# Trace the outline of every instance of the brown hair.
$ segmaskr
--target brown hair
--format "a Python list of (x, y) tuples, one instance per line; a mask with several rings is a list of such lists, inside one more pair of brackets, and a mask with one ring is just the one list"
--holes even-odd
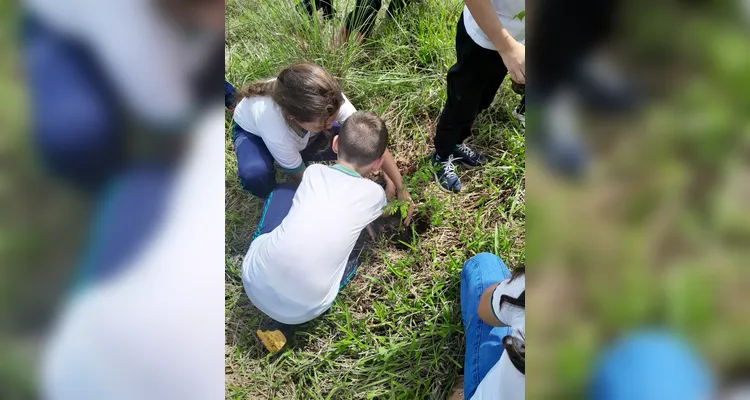
[(244, 98), (262, 96), (269, 96), (280, 108), (285, 116), (290, 116), (301, 122), (314, 122), (322, 119), (327, 120), (337, 113), (344, 101), (340, 88), (336, 80), (323, 68), (313, 63), (303, 62), (287, 67), (280, 72), (276, 80), (251, 82), (238, 91), (235, 97), (235, 104)]
[(385, 153), (388, 141), (388, 131), (386, 125), (375, 112), (370, 112), (358, 111), (350, 116), (344, 123), (340, 131), (338, 142), (338, 154), (343, 160), (351, 163), (359, 167), (362, 167), (374, 162)]

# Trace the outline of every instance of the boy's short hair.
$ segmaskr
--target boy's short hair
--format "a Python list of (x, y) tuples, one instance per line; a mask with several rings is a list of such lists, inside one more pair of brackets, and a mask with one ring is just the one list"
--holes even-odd
[(375, 112), (357, 111), (346, 119), (340, 131), (338, 141), (338, 154), (340, 158), (359, 167), (361, 167), (371, 164), (383, 155), (387, 147), (388, 139), (388, 131), (386, 125)]

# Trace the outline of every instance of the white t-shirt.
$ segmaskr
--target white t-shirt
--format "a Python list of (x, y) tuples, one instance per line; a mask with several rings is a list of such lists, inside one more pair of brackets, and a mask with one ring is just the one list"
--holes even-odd
[[(282, 169), (288, 172), (299, 172), (303, 166), (303, 161), (300, 153), (307, 145), (311, 135), (310, 133), (301, 136), (289, 127), (279, 107), (270, 97), (251, 97), (242, 99), (235, 108), (233, 117), (235, 122), (244, 130), (262, 138), (273, 157)], [(336, 120), (341, 123), (357, 111), (344, 95), (344, 103), (340, 108)]]
[(199, 126), (164, 211), (163, 220), (142, 248), (132, 254), (121, 275), (77, 293), (64, 308), (50, 336), (40, 373), (41, 397), (50, 400), (129, 400), (174, 399), (197, 400), (221, 398), (224, 394), (224, 334), (223, 327), (224, 280), (219, 270), (205, 267), (224, 263), (224, 229), (223, 136), (224, 109), (219, 107)]
[(190, 37), (177, 29), (156, 11), (153, 0), (24, 0), (26, 6), (33, 15), (62, 35), (68, 36), (88, 47), (95, 56), (128, 108), (145, 121), (161, 125), (183, 124), (193, 117), (196, 100), (192, 92), (192, 79), (208, 55), (214, 40), (219, 38), (219, 31), (216, 36)]
[(362, 230), (381, 215), (387, 203), (385, 193), (381, 186), (370, 180), (361, 178), (353, 171), (316, 164), (306, 169), (290, 210), (279, 226), (271, 232), (260, 236), (252, 242), (243, 262), (243, 283), (248, 296), (254, 305), (273, 319), (286, 324), (297, 324), (311, 320), (328, 309), (335, 299), (349, 257)]
[[(507, 351), (504, 351), (500, 359), (487, 374), (480, 383), (471, 400), (523, 400), (525, 396), (525, 375), (518, 371), (509, 358)], [(500, 309), (500, 300), (502, 295), (508, 295), (517, 299), (525, 289), (525, 276), (521, 275), (511, 282), (504, 280), (496, 288), (492, 296), (492, 308), (496, 316), (501, 322), (510, 327), (513, 336), (522, 339), (525, 333), (525, 309), (506, 303)]]
[[(525, 44), (525, 18), (521, 19), (519, 14), (525, 10), (525, 0), (491, 0), (492, 5), (500, 21), (512, 37), (521, 44)], [(467, 6), (464, 6), (464, 22), (468, 35), (480, 46), (492, 50), (497, 50), (487, 36), (481, 29), (473, 17)]]

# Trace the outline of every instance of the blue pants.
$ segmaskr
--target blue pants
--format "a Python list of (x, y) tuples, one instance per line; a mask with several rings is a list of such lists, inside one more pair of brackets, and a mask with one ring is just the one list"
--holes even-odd
[(235, 96), (236, 90), (229, 82), (225, 80), (225, 107), (229, 109), (233, 109), (234, 107), (233, 101)]
[[(273, 157), (261, 138), (244, 130), (235, 123), (233, 127), (233, 140), (238, 163), (238, 177), (243, 188), (259, 198), (266, 198), (276, 186), (276, 170)], [(310, 140), (306, 149), (301, 152), (302, 158), (305, 162), (335, 161), (337, 157), (324, 135), (320, 134)], [(338, 135), (341, 126), (335, 122), (331, 132), (333, 136)]]
[(82, 188), (95, 189), (107, 180), (120, 166), (123, 160), (122, 131), (117, 115), (119, 109), (112, 89), (95, 60), (85, 47), (55, 32), (34, 18), (26, 16), (23, 26), (22, 41), (23, 55), (30, 94), (31, 127), (34, 143), (46, 167), (57, 176)]
[(137, 255), (151, 239), (164, 214), (174, 178), (174, 171), (168, 168), (156, 167), (141, 167), (116, 175), (96, 210), (94, 222), (86, 248), (82, 265), (75, 282), (75, 289), (79, 290), (118, 276), (133, 256)]
[(504, 350), (502, 340), (506, 336), (510, 334), (510, 327), (493, 327), (484, 323), (477, 314), (480, 299), (485, 290), (492, 285), (506, 279), (510, 278), (511, 274), (508, 268), (499, 257), (489, 253), (481, 253), (471, 258), (464, 264), (461, 275), (460, 296), (461, 306), (466, 342), (466, 349), (464, 367), (464, 398), (470, 399), (473, 395), (481, 381), (492, 367), (498, 362)]
[[(296, 185), (286, 184), (282, 184), (272, 191), (266, 199), (261, 217), (256, 232), (253, 237), (254, 239), (263, 234), (269, 233), (279, 226), (290, 210), (292, 206), (293, 199), (297, 189)], [(362, 251), (365, 235), (360, 235), (360, 239), (355, 246), (351, 254), (341, 281), (339, 290), (343, 289), (351, 280), (355, 276)]]

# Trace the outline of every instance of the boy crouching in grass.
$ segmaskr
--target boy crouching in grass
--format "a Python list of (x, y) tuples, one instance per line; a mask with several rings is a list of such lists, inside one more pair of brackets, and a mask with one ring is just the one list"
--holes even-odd
[(380, 169), (388, 141), (388, 132), (385, 124), (375, 113), (359, 111), (348, 118), (343, 125), (338, 136), (333, 137), (332, 149), (337, 153), (337, 162), (334, 166), (312, 165), (306, 169), (299, 186), (280, 185), (267, 197), (257, 231), (243, 262), (242, 277), (245, 290), (252, 303), (276, 322), (256, 332), (265, 347), (272, 352), (280, 350), (291, 337), (296, 327), (317, 317), (327, 311), (342, 288), (349, 282), (356, 272), (360, 252), (355, 246), (362, 231), (371, 223), (383, 214), (387, 201), (385, 192), (380, 185), (364, 177)]

